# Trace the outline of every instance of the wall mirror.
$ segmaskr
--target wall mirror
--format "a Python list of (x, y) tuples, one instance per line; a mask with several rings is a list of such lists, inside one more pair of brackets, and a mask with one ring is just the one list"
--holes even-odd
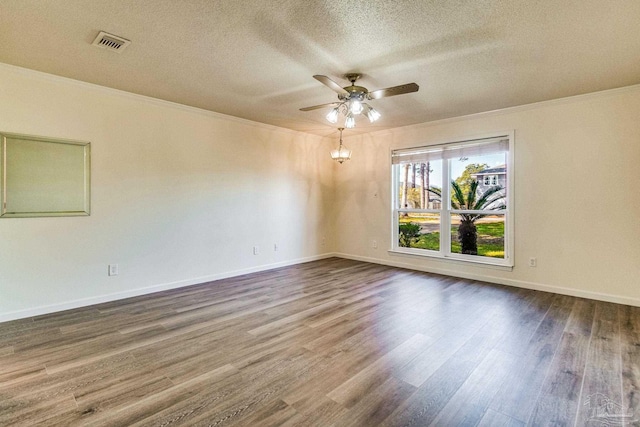
[(1, 202), (0, 217), (82, 216), (90, 214), (90, 143), (84, 142), (0, 132), (0, 196)]

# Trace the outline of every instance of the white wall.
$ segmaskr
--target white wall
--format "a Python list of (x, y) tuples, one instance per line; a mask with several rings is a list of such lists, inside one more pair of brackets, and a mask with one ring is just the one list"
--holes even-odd
[[(344, 143), (353, 151), (353, 158), (348, 166), (335, 170), (336, 193), (335, 206), (337, 249), (346, 257), (507, 284), (636, 305), (640, 305), (640, 130), (640, 87), (637, 86), (495, 112), (347, 138)], [(515, 129), (515, 267), (510, 271), (426, 258), (389, 254), (391, 229), (390, 149), (453, 141), (463, 137)], [(527, 266), (528, 257), (537, 257), (538, 267), (532, 268)], [(373, 249), (370, 242), (378, 240), (378, 249)]]
[[(332, 251), (330, 207), (333, 202), (332, 162), (327, 154), (333, 141), (138, 96), (0, 64), (0, 131), (91, 141), (92, 156), (92, 201), (90, 217), (38, 218), (0, 218), (0, 321), (29, 316), (218, 278), (316, 258)], [(107, 264), (119, 263), (120, 275), (107, 277)], [(260, 245), (260, 255), (252, 255), (253, 245)], [(280, 250), (272, 250), (275, 242)]]
[[(0, 64), (0, 131), (91, 141), (92, 147), (92, 213), (89, 217), (0, 219), (0, 321), (34, 315), (318, 258), (334, 252), (346, 257), (483, 280), (631, 304), (640, 305), (640, 174), (640, 86), (490, 113), (345, 138), (346, 145), (354, 152), (351, 162), (335, 166), (327, 154), (335, 141), (224, 116)], [(443, 142), (503, 130), (515, 130), (515, 267), (510, 271), (439, 260), (390, 254), (390, 149)], [(108, 263), (119, 263), (120, 276), (107, 277)], [(530, 256), (538, 257), (538, 268), (529, 268), (526, 261)], [(259, 245), (262, 253), (253, 256), (252, 246)], [(375, 238), (379, 248), (370, 247)]]

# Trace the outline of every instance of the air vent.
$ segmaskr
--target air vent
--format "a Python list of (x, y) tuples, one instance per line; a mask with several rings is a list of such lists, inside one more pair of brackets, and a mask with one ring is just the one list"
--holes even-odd
[(119, 52), (123, 51), (131, 42), (128, 40), (118, 36), (101, 31), (96, 38), (92, 44), (99, 47), (107, 49), (112, 51)]

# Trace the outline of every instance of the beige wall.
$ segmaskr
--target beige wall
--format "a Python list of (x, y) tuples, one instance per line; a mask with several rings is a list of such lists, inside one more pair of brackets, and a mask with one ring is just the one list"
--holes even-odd
[[(336, 196), (335, 205), (337, 248), (346, 257), (550, 291), (640, 305), (640, 129), (640, 86), (622, 89), (457, 119), (402, 128), (345, 139), (345, 144), (354, 151), (350, 164), (335, 170)], [(451, 141), (458, 138), (515, 129), (515, 267), (510, 271), (426, 258), (389, 254), (391, 229), (390, 190), (390, 149)], [(528, 257), (537, 257), (537, 268), (527, 267)], [(378, 249), (372, 249), (371, 240), (378, 240)]]
[[(90, 141), (92, 150), (92, 213), (87, 217), (0, 219), (0, 321), (113, 299), (316, 258), (332, 251), (329, 214), (333, 196), (332, 162), (327, 154), (332, 143), (321, 138), (193, 109), (16, 68), (0, 64), (0, 131)], [(111, 278), (107, 274), (107, 264), (119, 263), (120, 275)], [(260, 245), (260, 255), (253, 255), (253, 245)]]

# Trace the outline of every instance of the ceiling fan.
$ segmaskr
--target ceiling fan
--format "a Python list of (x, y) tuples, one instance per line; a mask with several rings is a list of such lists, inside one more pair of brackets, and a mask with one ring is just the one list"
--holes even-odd
[(348, 73), (343, 76), (352, 83), (350, 86), (341, 87), (340, 85), (328, 77), (323, 75), (313, 75), (314, 78), (337, 93), (339, 102), (336, 102), (301, 108), (300, 111), (309, 111), (329, 107), (333, 107), (326, 117), (329, 122), (336, 123), (341, 112), (346, 116), (345, 124), (346, 129), (355, 127), (355, 116), (359, 114), (365, 114), (372, 123), (380, 118), (381, 114), (368, 104), (363, 101), (415, 92), (419, 91), (419, 86), (415, 83), (409, 83), (401, 85), (373, 91), (369, 91), (364, 87), (355, 85), (355, 82), (362, 76), (357, 73)]

